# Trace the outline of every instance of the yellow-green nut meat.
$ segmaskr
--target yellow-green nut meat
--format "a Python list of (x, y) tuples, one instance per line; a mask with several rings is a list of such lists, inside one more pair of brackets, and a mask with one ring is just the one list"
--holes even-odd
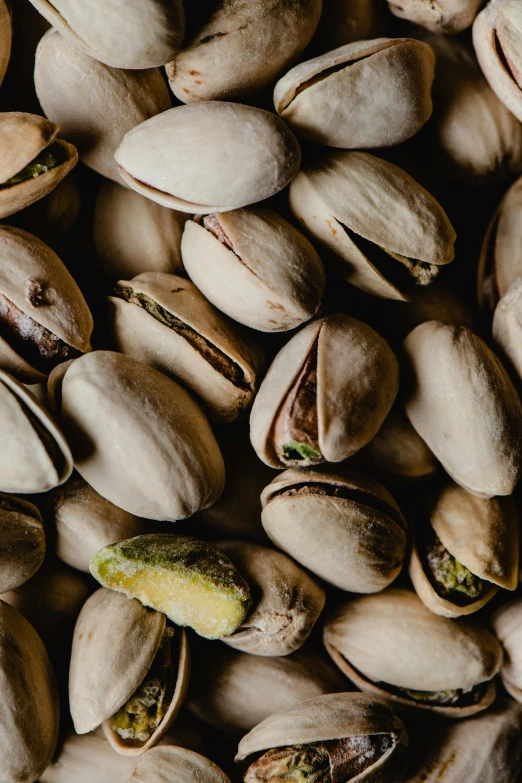
[(309, 324), (296, 334), (277, 355), (264, 379), (254, 403), (250, 420), (250, 435), (252, 444), (259, 458), (273, 468), (304, 467), (322, 462), (339, 462), (354, 454), (374, 437), (389, 412), (398, 391), (398, 365), (394, 354), (383, 338), (367, 325), (344, 314), (335, 314)]
[(200, 783), (230, 783), (229, 779), (219, 767), (208, 759), (193, 751), (183, 747), (170, 746), (154, 748), (146, 754), (138, 763), (129, 783), (166, 783), (173, 780), (183, 783), (191, 783), (196, 780)]
[(282, 190), (296, 174), (301, 160), (300, 147), (295, 137), (280, 118), (264, 110), (231, 102), (209, 101), (174, 108), (146, 121), (127, 133), (115, 154), (121, 176), (128, 186), (160, 204), (191, 214), (203, 214), (228, 211), (264, 200)]
[(410, 138), (427, 122), (432, 112), (431, 89), (434, 77), (435, 58), (432, 49), (423, 42), (406, 38), (380, 38), (374, 40), (351, 43), (296, 66), (280, 79), (274, 90), (274, 104), (277, 112), (296, 133), (318, 143), (333, 147), (356, 149), (394, 146)]
[(504, 687), (513, 698), (522, 704), (522, 601), (519, 597), (504, 604), (495, 611), (492, 618), (492, 626), (497, 637), (502, 645), (505, 652), (505, 660), (500, 673)]
[(49, 380), (49, 388), (59, 418), (70, 442), (78, 472), (100, 495), (131, 514), (148, 519), (172, 521), (190, 516), (200, 509), (211, 505), (220, 496), (224, 483), (224, 467), (222, 457), (209, 424), (197, 403), (182, 387), (156, 370), (128, 357), (113, 352), (96, 351), (55, 369)]
[(106, 547), (94, 556), (90, 566), (92, 574), (102, 585), (136, 598), (144, 604), (164, 613), (175, 625), (188, 626), (205, 638), (216, 639), (233, 633), (243, 622), (252, 603), (248, 585), (226, 555), (218, 550), (214, 545), (190, 537), (172, 534), (147, 534)]
[(388, 0), (389, 8), (395, 16), (425, 27), (434, 33), (455, 34), (460, 32), (470, 26), (482, 3), (482, 0), (439, 0), (435, 3), (431, 0)]
[(46, 547), (46, 543), (42, 517), (36, 506), (23, 499), (0, 493), (0, 593), (16, 589), (26, 582), (40, 567), (44, 558)]
[(5, 0), (0, 0), (0, 86), (3, 79), (8, 65), (11, 52), (12, 36), (12, 26), (10, 9)]
[[(1, 112), (0, 117), (0, 218), (4, 218), (27, 207), (50, 193), (74, 167), (79, 159), (76, 148), (71, 144), (58, 138), (60, 128), (57, 124), (37, 115), (20, 112)], [(2, 22), (0, 7), (0, 36)]]

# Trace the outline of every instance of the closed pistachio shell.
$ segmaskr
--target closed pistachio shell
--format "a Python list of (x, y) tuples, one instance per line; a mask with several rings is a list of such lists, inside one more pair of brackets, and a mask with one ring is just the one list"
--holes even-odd
[(218, 312), (212, 306), (192, 283), (180, 277), (160, 272), (145, 272), (130, 280), (120, 280), (109, 300), (109, 330), (115, 347), (124, 354), (145, 363), (181, 383), (198, 397), (210, 419), (216, 423), (230, 422), (245, 412), (251, 405), (259, 383), (258, 378), (264, 363), (263, 353), (250, 337)]
[(429, 284), (438, 273), (439, 267), (453, 261), (455, 233), (443, 209), (433, 197), (400, 168), (376, 157), (359, 151), (336, 151), (319, 154), (314, 161), (304, 164), (290, 186), (290, 206), (295, 216), (313, 238), (328, 251), (335, 261), (341, 275), (351, 284), (373, 295), (403, 301), (407, 299), (407, 290), (416, 281), (422, 285)]
[(4, 602), (0, 600), (0, 686), (4, 701), (0, 717), (0, 782), (5, 783), (34, 783), (50, 762), (58, 739), (59, 719), (59, 706), (57, 689), (54, 674), (42, 641), (32, 627), (21, 614)]
[(432, 112), (431, 87), (434, 77), (435, 58), (432, 50), (426, 43), (406, 38), (381, 38), (373, 40), (351, 43), (296, 66), (280, 79), (274, 90), (274, 104), (277, 112), (297, 134), (327, 146), (356, 149), (394, 146), (413, 136), (429, 118)]
[(59, 417), (70, 440), (78, 472), (103, 497), (132, 514), (145, 518), (172, 521), (186, 517), (211, 504), (220, 496), (224, 482), (223, 460), (209, 424), (199, 407), (186, 391), (169, 378), (131, 358), (107, 351), (96, 351), (57, 368), (51, 376), (49, 384)]
[(44, 559), (46, 544), (42, 518), (40, 513), (36, 506), (25, 500), (0, 493), (0, 593), (16, 589), (33, 576), (40, 567)]
[(79, 735), (72, 731), (68, 734), (63, 742), (57, 755), (39, 779), (40, 783), (71, 783), (72, 779), (76, 783), (92, 783), (93, 779), (98, 783), (128, 783), (136, 765), (136, 758), (124, 756), (115, 752), (104, 737), (102, 731)]
[(250, 95), (271, 83), (302, 51), (310, 41), (318, 24), (321, 12), (321, 0), (288, 0), (274, 3), (270, 0), (258, 0), (254, 3), (243, 3), (238, 0), (227, 0), (212, 8), (212, 13), (199, 19), (198, 30), (172, 63), (166, 67), (170, 85), (177, 98), (184, 103), (206, 100), (236, 99)]
[(522, 704), (522, 600), (518, 598), (506, 603), (495, 611), (492, 618), (493, 629), (504, 649), (505, 655), (504, 664), (501, 670), (502, 681), (506, 689), (513, 698)]
[(322, 263), (316, 251), (306, 238), (278, 214), (264, 206), (205, 216), (201, 221), (187, 221), (182, 240), (182, 255), (185, 268), (192, 280), (213, 304), (232, 318), (252, 328), (267, 332), (282, 331), (295, 328), (311, 318), (319, 308), (325, 285), (325, 276)]
[(496, 344), (508, 359), (519, 377), (522, 375), (522, 337), (521, 324), (522, 302), (521, 296), (522, 290), (522, 277), (517, 277), (497, 305), (494, 313), (493, 324), (493, 337)]
[(143, 121), (170, 108), (171, 104), (169, 93), (159, 69), (135, 70), (121, 70), (102, 63), (76, 48), (55, 29), (51, 29), (43, 37), (38, 46), (35, 63), (35, 85), (39, 101), (47, 117), (60, 125), (62, 134), (76, 145), (82, 161), (99, 173), (121, 184), (121, 179), (113, 155), (126, 133)]
[(493, 635), (482, 625), (465, 620), (452, 620), (432, 614), (412, 591), (403, 589), (389, 589), (376, 595), (358, 597), (339, 607), (326, 624), (324, 634), (326, 648), (341, 670), (363, 691), (376, 694), (404, 708), (426, 710), (457, 718), (466, 717), (487, 708), (495, 698), (495, 684), (491, 681), (501, 668), (503, 658), (502, 649)]
[(374, 38), (380, 33), (381, 23), (379, 6), (376, 0), (323, 0), (323, 10), (316, 37), (323, 51), (328, 51), (353, 42)]
[(289, 469), (273, 480), (262, 493), (262, 523), (273, 543), (327, 582), (343, 590), (360, 593), (376, 592), (388, 586), (400, 572), (406, 549), (406, 523), (396, 502), (387, 490), (376, 481), (345, 469), (338, 473), (311, 468), (304, 473), (301, 469)]
[(174, 779), (180, 783), (230, 783), (229, 779), (219, 767), (208, 759), (193, 751), (180, 747), (159, 747), (151, 750), (139, 761), (129, 783), (168, 783)]
[(483, 0), (438, 0), (437, 4), (429, 0), (388, 0), (389, 8), (395, 16), (423, 26), (435, 33), (454, 34), (458, 33), (470, 26)]
[(453, 479), (467, 490), (482, 497), (512, 494), (522, 470), (522, 407), (517, 392), (499, 360), (482, 340), (466, 328), (446, 325), (436, 321), (428, 321), (413, 330), (403, 343), (405, 390), (405, 410), (411, 423)]
[(264, 110), (230, 102), (209, 101), (172, 109), (143, 122), (127, 134), (114, 154), (124, 182), (135, 190), (162, 205), (193, 214), (203, 214), (228, 211), (267, 199), (285, 187), (297, 172), (301, 159), (300, 149), (296, 139), (281, 119)]
[(250, 435), (252, 444), (260, 459), (272, 467), (304, 466), (322, 461), (339, 462), (350, 456), (368, 443), (377, 432), (393, 404), (398, 388), (398, 371), (396, 358), (384, 339), (364, 323), (343, 314), (335, 314), (309, 324), (296, 334), (276, 356), (258, 392), (250, 417)]
[(96, 0), (87, 7), (78, 5), (74, 0), (53, 0), (52, 4), (44, 0), (31, 0), (34, 6), (69, 43), (101, 62), (118, 69), (148, 69), (166, 64), (175, 56), (181, 47), (184, 31), (184, 14), (181, 0), (128, 0), (123, 7), (117, 0)]
[(10, 10), (5, 0), (0, 0), (0, 86), (6, 71), (9, 60), (11, 51), (12, 35), (12, 26)]

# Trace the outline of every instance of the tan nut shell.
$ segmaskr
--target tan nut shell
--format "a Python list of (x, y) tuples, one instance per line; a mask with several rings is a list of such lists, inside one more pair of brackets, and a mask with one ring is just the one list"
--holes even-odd
[(46, 544), (42, 518), (38, 508), (28, 501), (0, 493), (0, 593), (16, 589), (26, 582), (40, 567), (44, 559)]
[(405, 409), (410, 421), (452, 478), (467, 490), (482, 497), (511, 494), (520, 476), (522, 465), (522, 407), (517, 392), (499, 360), (482, 340), (464, 327), (457, 327), (430, 320), (416, 327), (408, 336), (403, 344), (404, 366), (406, 384)]
[(502, 681), (506, 689), (513, 698), (522, 704), (522, 599), (517, 598), (506, 603), (495, 611), (492, 618), (493, 629), (504, 649), (505, 655), (504, 664), (501, 670)]
[(377, 37), (381, 28), (381, 10), (376, 0), (323, 0), (323, 11), (315, 39), (323, 51), (328, 51), (353, 42)]
[[(35, 64), (35, 85), (39, 101), (48, 118), (60, 124), (62, 134), (77, 146), (82, 162), (101, 174), (121, 184), (121, 180), (113, 154), (127, 132), (145, 120), (170, 108), (171, 104), (169, 93), (159, 69), (137, 70), (120, 70), (99, 62), (73, 46), (54, 29), (50, 29), (42, 38), (37, 48)], [(89, 14), (94, 13), (90, 6)]]
[(10, 59), (12, 39), (12, 25), (9, 7), (4, 0), (0, 0), (0, 85), (1, 85)]
[(492, 681), (481, 701), (474, 705), (462, 707), (421, 704), (386, 691), (379, 683), (385, 683), (396, 687), (425, 691), (465, 689), (491, 680), (501, 669), (503, 656), (501, 648), (494, 636), (484, 626), (465, 620), (452, 620), (435, 615), (425, 607), (413, 591), (402, 589), (389, 589), (378, 594), (356, 598), (340, 606), (325, 625), (324, 640), (327, 650), (341, 670), (361, 690), (378, 695), (404, 707), (427, 710), (454, 718), (466, 717), (488, 707), (495, 698), (495, 685)]
[(260, 459), (274, 468), (286, 467), (278, 458), (270, 441), (273, 424), (282, 403), (295, 381), (310, 351), (317, 339), (317, 397), (318, 429), (320, 450), (326, 461), (338, 462), (350, 456), (369, 442), (379, 429), (392, 405), (398, 391), (398, 370), (396, 358), (386, 342), (366, 324), (343, 314), (335, 314), (307, 325), (290, 340), (277, 355), (261, 385), (252, 410), (250, 421), (250, 435), (252, 444)]
[(118, 69), (148, 69), (166, 64), (175, 56), (180, 49), (184, 33), (184, 16), (182, 0), (127, 0), (123, 6), (118, 0), (95, 0), (87, 6), (72, 0), (32, 0), (32, 4), (69, 43), (101, 62)]
[(146, 295), (170, 314), (187, 325), (211, 345), (215, 357), (219, 351), (242, 372), (240, 384), (236, 384), (221, 371), (217, 357), (218, 366), (213, 366), (202, 347), (195, 347), (190, 340), (158, 320), (143, 308), (116, 296), (109, 297), (109, 330), (114, 344), (117, 350), (154, 368), (182, 384), (199, 398), (206, 413), (214, 423), (224, 423), (233, 421), (250, 407), (259, 384), (258, 379), (264, 364), (264, 354), (249, 336), (212, 307), (195, 285), (183, 278), (160, 272), (145, 272), (130, 280), (119, 280), (118, 286)]
[(182, 255), (185, 268), (192, 280), (213, 304), (232, 318), (252, 328), (268, 332), (290, 330), (309, 320), (318, 311), (325, 286), (325, 274), (321, 260), (310, 242), (280, 215), (265, 207), (257, 207), (218, 214), (213, 216), (233, 246), (232, 251), (209, 231), (193, 220), (186, 223), (182, 239)]
[[(396, 502), (387, 490), (376, 481), (346, 469), (338, 472), (314, 469), (289, 469), (275, 478), (262, 492), (262, 525), (274, 544), (327, 582), (343, 590), (359, 593), (377, 592), (388, 586), (400, 572), (406, 549), (406, 523)], [(349, 497), (341, 497), (317, 494), (297, 494), (286, 496), (282, 492), (303, 488), (317, 483), (327, 491), (329, 487), (343, 490)]]
[(93, 783), (93, 778), (98, 783), (128, 783), (136, 765), (136, 759), (115, 753), (103, 735), (102, 730), (80, 736), (73, 731), (68, 734), (61, 745), (59, 752), (39, 779), (40, 783), (71, 783), (72, 779), (76, 783)]
[(174, 108), (148, 120), (127, 133), (115, 154), (122, 179), (133, 189), (162, 205), (193, 214), (229, 211), (269, 198), (287, 185), (300, 167), (301, 154), (297, 140), (280, 118), (264, 110), (228, 102), (210, 101)]
[(185, 748), (172, 746), (155, 748), (146, 754), (138, 763), (135, 771), (128, 783), (170, 783), (175, 780), (179, 783), (230, 783), (229, 779), (219, 767), (208, 759), (193, 751)]
[(324, 607), (325, 601), (325, 592), (308, 574), (289, 558), (280, 552), (261, 546), (237, 541), (219, 542), (218, 547), (226, 553), (246, 580), (252, 592), (254, 602), (253, 607), (239, 628), (232, 634), (222, 639), (227, 645), (243, 652), (263, 656), (284, 656), (292, 653), (301, 647), (310, 634)]
[(435, 33), (454, 34), (458, 33), (470, 26), (483, 0), (438, 0), (434, 2), (430, 0), (388, 0), (389, 8), (395, 16), (423, 26)]
[[(80, 289), (62, 261), (49, 247), (36, 237), (21, 229), (0, 225), (0, 293), (12, 302), (25, 314), (69, 345), (83, 353), (91, 350), (90, 339), (93, 327), (92, 316)], [(10, 345), (7, 339), (0, 337), (0, 366), (22, 382), (31, 384), (45, 381), (46, 376), (34, 367)], [(27, 285), (33, 279), (41, 286), (43, 305), (33, 303), (28, 293)]]
[(166, 67), (171, 88), (180, 101), (187, 103), (204, 100), (233, 99), (249, 95), (270, 84), (298, 56), (311, 40), (321, 15), (321, 0), (287, 0), (275, 3), (271, 0), (257, 0), (253, 3), (245, 3), (240, 0), (227, 0), (212, 8), (212, 14), (204, 19), (196, 34), (173, 62)]
[(34, 783), (50, 762), (58, 739), (59, 721), (59, 706), (57, 689), (54, 674), (42, 641), (33, 628), (20, 613), (4, 602), (0, 600), (0, 688), (3, 695), (3, 704), (0, 716), (0, 756), (2, 760), (0, 775), (0, 783)]
[[(349, 283), (373, 295), (404, 301), (407, 297), (381, 273), (356, 245), (358, 235), (390, 253), (434, 265), (443, 265), (451, 262), (454, 256), (453, 244), (456, 236), (446, 214), (436, 200), (407, 174), (395, 165), (363, 152), (336, 151), (320, 154), (314, 162), (304, 165), (290, 186), (290, 206), (295, 216), (311, 236), (330, 251), (338, 262), (342, 275)], [(390, 264), (400, 263), (390, 256)]]
[(521, 327), (522, 289), (522, 277), (517, 277), (497, 304), (494, 314), (492, 330), (494, 341), (511, 363), (520, 378), (522, 374), (522, 331)]
[(435, 58), (432, 49), (423, 42), (406, 38), (380, 39), (351, 43), (296, 66), (280, 79), (274, 89), (274, 104), (277, 112), (296, 132), (317, 143), (335, 147), (355, 149), (394, 146), (410, 138), (423, 126), (432, 114), (431, 87), (434, 77)]

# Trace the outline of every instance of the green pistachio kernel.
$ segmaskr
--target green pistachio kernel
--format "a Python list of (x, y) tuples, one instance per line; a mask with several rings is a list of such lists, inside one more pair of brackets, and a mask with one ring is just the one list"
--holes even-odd
[(463, 594), (467, 599), (476, 600), (484, 594), (487, 584), (452, 556), (434, 533), (432, 538), (428, 544), (426, 551), (426, 558), (428, 566), (435, 582), (438, 592), (444, 596), (450, 596), (455, 593)]
[(4, 183), (0, 185), (0, 189), (10, 187), (27, 180), (33, 179), (64, 163), (67, 159), (67, 154), (65, 150), (59, 143), (55, 142), (45, 149), (24, 168)]
[(282, 449), (285, 459), (290, 460), (304, 460), (315, 461), (319, 460), (322, 456), (319, 452), (314, 450), (304, 443), (299, 443), (295, 441), (291, 441), (288, 443), (283, 445)]

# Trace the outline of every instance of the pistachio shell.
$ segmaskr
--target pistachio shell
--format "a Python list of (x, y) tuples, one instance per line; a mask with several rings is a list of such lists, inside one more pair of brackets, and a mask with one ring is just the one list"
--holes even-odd
[(57, 409), (70, 438), (78, 472), (99, 494), (130, 513), (145, 518), (174, 521), (189, 516), (199, 509), (212, 504), (220, 495), (224, 481), (224, 467), (220, 452), (206, 418), (189, 394), (169, 378), (135, 360), (112, 352), (96, 351), (54, 371), (49, 381), (51, 394), (55, 396)]
[(519, 478), (522, 467), (522, 408), (518, 395), (501, 363), (484, 342), (467, 328), (445, 325), (436, 321), (429, 321), (415, 328), (404, 342), (404, 365), (406, 385), (405, 409), (410, 421), (452, 478), (470, 492), (485, 497), (511, 494)]
[[(56, 29), (51, 29), (43, 37), (38, 46), (35, 63), (35, 85), (39, 101), (46, 115), (60, 126), (63, 134), (76, 145), (82, 161), (99, 173), (121, 184), (121, 180), (113, 154), (127, 132), (145, 120), (170, 108), (171, 103), (168, 91), (159, 69), (135, 70), (121, 70), (102, 63), (71, 45)], [(94, 14), (91, 6), (88, 13)]]
[(230, 783), (229, 779), (217, 765), (199, 754), (181, 747), (162, 747), (152, 749), (139, 761), (135, 771), (128, 783), (168, 783), (174, 779), (180, 783)]
[(273, 543), (330, 584), (347, 591), (367, 593), (378, 591), (389, 585), (401, 570), (406, 548), (406, 523), (394, 499), (385, 488), (375, 481), (345, 469), (337, 473), (310, 468), (305, 473), (300, 469), (289, 469), (275, 478), (262, 493), (262, 524)]
[(6, 71), (9, 60), (11, 51), (12, 35), (12, 27), (10, 10), (5, 0), (0, 0), (0, 86)]
[(128, 783), (136, 764), (136, 759), (115, 753), (101, 732), (79, 735), (72, 731), (66, 736), (58, 754), (40, 777), (40, 783), (92, 783), (94, 778), (98, 783)]
[(521, 312), (522, 302), (521, 298), (522, 288), (522, 277), (517, 277), (498, 303), (494, 313), (493, 324), (493, 335), (494, 341), (508, 359), (520, 378), (522, 372), (522, 349)]
[(437, 283), (433, 283), (426, 287), (418, 287), (410, 297), (409, 301), (400, 306), (399, 318), (403, 322), (405, 331), (404, 336), (416, 326), (430, 320), (436, 320), (440, 322), (457, 326), (464, 326), (474, 331), (476, 330), (476, 320), (469, 309), (453, 291), (442, 286)]
[(275, 194), (288, 184), (299, 168), (301, 157), (298, 142), (282, 120), (267, 111), (229, 102), (210, 101), (175, 108), (149, 119), (127, 133), (115, 153), (121, 176), (130, 187), (160, 204), (189, 213), (204, 214), (227, 211), (261, 201)]
[(81, 187), (81, 175), (76, 170), (71, 172), (44, 198), (10, 217), (9, 223), (14, 226), (23, 229), (36, 236), (54, 249), (60, 255), (59, 249), (66, 246), (67, 240), (72, 237), (72, 233), (77, 227), (84, 200), (83, 191)]
[(504, 649), (505, 655), (504, 665), (501, 670), (501, 674), (504, 685), (513, 698), (522, 703), (522, 600), (518, 598), (506, 603), (495, 611), (492, 618), (493, 628)]
[(214, 305), (234, 319), (252, 328), (268, 332), (293, 329), (311, 318), (319, 308), (325, 285), (324, 269), (319, 256), (307, 239), (284, 219), (265, 206), (212, 215), (200, 222), (187, 221), (182, 240), (182, 253), (184, 266), (193, 281)]
[(0, 493), (0, 593), (16, 589), (33, 576), (40, 567), (44, 559), (46, 544), (42, 518), (38, 508), (28, 501)]
[(423, 26), (435, 33), (456, 34), (470, 26), (483, 0), (439, 0), (435, 3), (430, 0), (388, 0), (389, 8), (395, 16)]
[(323, 10), (316, 37), (323, 51), (328, 51), (353, 42), (374, 38), (379, 34), (381, 26), (380, 11), (377, 0), (323, 0)]

